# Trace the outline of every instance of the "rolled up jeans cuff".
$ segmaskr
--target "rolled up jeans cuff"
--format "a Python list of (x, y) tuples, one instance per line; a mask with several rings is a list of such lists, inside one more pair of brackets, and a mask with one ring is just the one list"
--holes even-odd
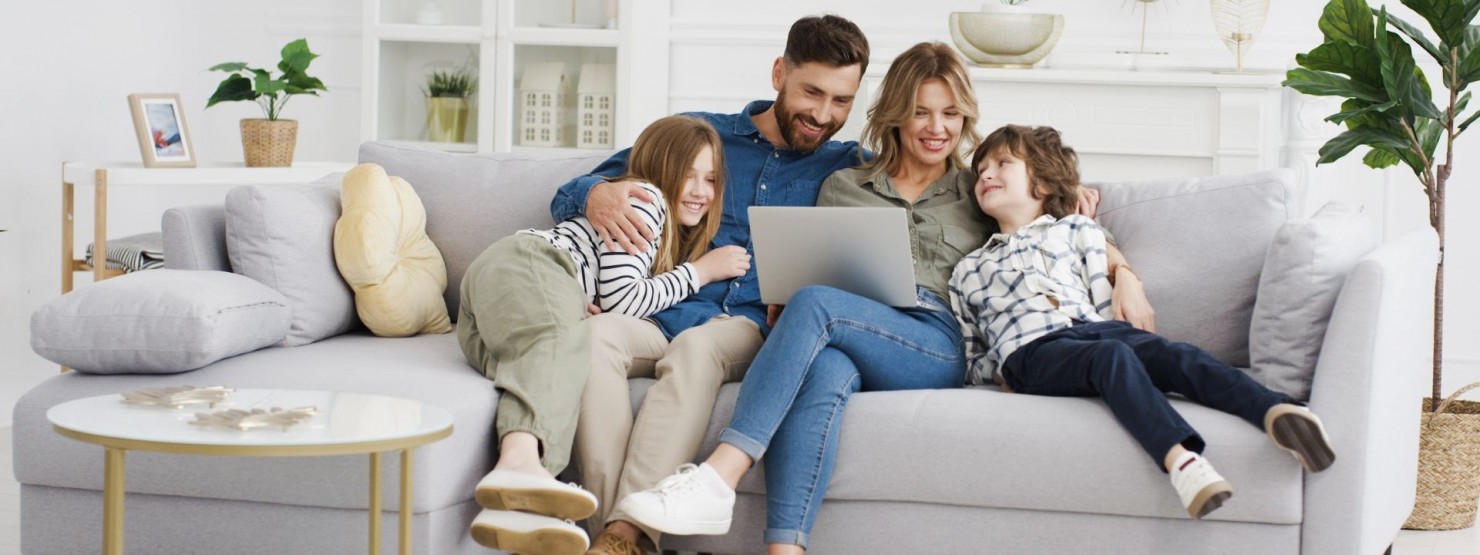
[(751, 458), (753, 462), (758, 461), (764, 454), (767, 448), (766, 445), (747, 436), (742, 433), (727, 427), (721, 433), (718, 438), (720, 442), (729, 444), (739, 449)]
[(796, 545), (806, 549), (809, 537), (807, 533), (797, 530), (788, 530), (767, 528), (764, 533), (764, 540), (766, 544), (783, 544)]

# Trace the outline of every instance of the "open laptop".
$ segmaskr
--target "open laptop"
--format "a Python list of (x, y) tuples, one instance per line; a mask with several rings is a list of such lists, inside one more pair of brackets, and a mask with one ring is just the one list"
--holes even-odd
[(893, 307), (914, 307), (918, 302), (906, 210), (902, 208), (828, 207), (756, 207), (748, 208), (755, 260), (762, 301), (768, 304), (786, 304), (800, 288), (811, 285), (826, 285), (866, 297)]

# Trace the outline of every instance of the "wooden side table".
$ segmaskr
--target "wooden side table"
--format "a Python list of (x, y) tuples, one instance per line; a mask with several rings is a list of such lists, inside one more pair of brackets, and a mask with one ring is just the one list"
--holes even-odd
[[(202, 164), (194, 168), (144, 168), (141, 163), (113, 162), (102, 163), (84, 162), (69, 162), (63, 164), (62, 177), (63, 193), (62, 211), (62, 294), (73, 290), (73, 272), (93, 272), (95, 282), (122, 274), (120, 270), (109, 270), (106, 263), (107, 243), (107, 207), (109, 186), (228, 186), (258, 184), (273, 185), (307, 184), (331, 173), (349, 170), (355, 164), (330, 162), (300, 163), (288, 168), (247, 168), (241, 163)], [(95, 197), (94, 222), (94, 259), (100, 263), (90, 265), (74, 255), (74, 189), (77, 184), (93, 184)]]
[[(412, 479), (412, 449), (452, 435), (454, 416), (446, 410), (420, 401), (377, 395), (293, 390), (241, 389), (213, 409), (199, 408), (178, 409), (137, 407), (122, 404), (120, 395), (104, 395), (64, 402), (47, 410), (47, 417), (58, 435), (105, 447), (103, 554), (120, 555), (124, 549), (125, 453), (130, 450), (192, 455), (248, 457), (257, 456), (281, 457), (368, 454), (370, 458), (369, 485), (369, 554), (381, 553), (381, 453), (400, 451), (399, 553), (406, 555), (411, 553)], [(245, 432), (197, 427), (187, 422), (190, 414), (209, 410), (269, 408), (289, 409), (313, 405), (319, 412), (313, 418), (285, 429), (264, 429)]]

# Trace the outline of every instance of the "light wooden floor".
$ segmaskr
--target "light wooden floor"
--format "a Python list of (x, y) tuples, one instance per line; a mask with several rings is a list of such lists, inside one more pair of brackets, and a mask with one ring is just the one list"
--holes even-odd
[[(1463, 530), (1438, 532), (1400, 531), (1395, 543), (1393, 555), (1475, 555), (1480, 552), (1480, 526)], [(0, 555), (19, 555), (19, 488), (12, 471), (12, 453), (11, 430), (7, 428), (0, 428)]]

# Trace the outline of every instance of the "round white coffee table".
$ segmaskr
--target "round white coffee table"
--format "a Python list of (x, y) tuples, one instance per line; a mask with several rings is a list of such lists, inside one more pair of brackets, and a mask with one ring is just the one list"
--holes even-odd
[[(225, 456), (313, 456), (370, 454), (369, 498), (370, 554), (380, 552), (381, 478), (381, 452), (401, 451), (400, 502), (400, 553), (409, 555), (411, 533), (412, 449), (444, 438), (452, 433), (453, 415), (444, 409), (417, 401), (386, 396), (318, 391), (241, 389), (210, 409), (203, 405), (177, 409), (123, 405), (121, 395), (105, 395), (69, 401), (52, 407), (46, 415), (59, 435), (105, 447), (104, 528), (104, 554), (114, 555), (123, 553), (125, 452), (134, 450), (181, 454)], [(291, 426), (244, 431), (194, 426), (195, 413), (229, 409), (291, 409), (306, 406), (317, 407), (316, 416)]]

